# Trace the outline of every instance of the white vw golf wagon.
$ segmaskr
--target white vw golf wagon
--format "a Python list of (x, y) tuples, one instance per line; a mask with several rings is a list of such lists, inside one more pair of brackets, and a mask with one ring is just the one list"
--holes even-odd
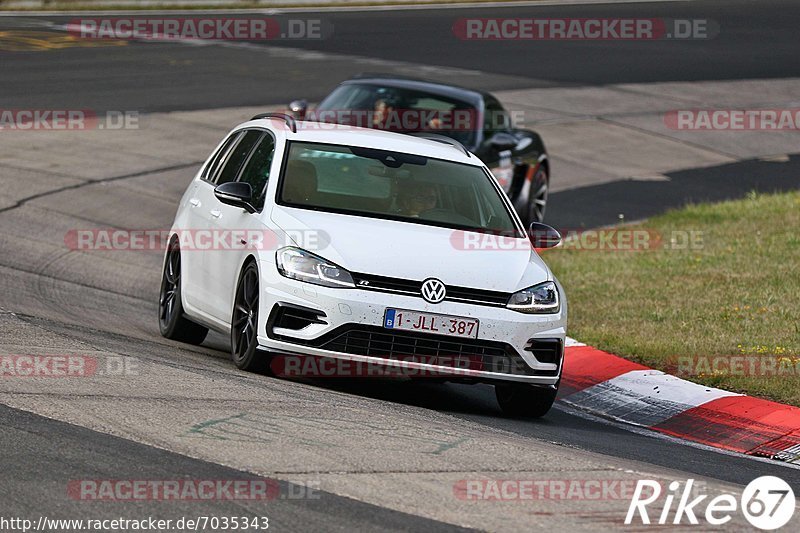
[(493, 383), (499, 405), (509, 416), (543, 416), (554, 402), (561, 376), (567, 320), (567, 303), (563, 289), (535, 250), (558, 245), (561, 236), (551, 227), (535, 223), (527, 232), (487, 166), (452, 139), (434, 136), (422, 137), (344, 126), (295, 121), (286, 115), (268, 112), (236, 127), (205, 162), (181, 199), (165, 255), (159, 305), (159, 329), (166, 338), (200, 344), (210, 329), (230, 335), (232, 359), (241, 370), (265, 369), (274, 357), (297, 356), (402, 369), (446, 381)]

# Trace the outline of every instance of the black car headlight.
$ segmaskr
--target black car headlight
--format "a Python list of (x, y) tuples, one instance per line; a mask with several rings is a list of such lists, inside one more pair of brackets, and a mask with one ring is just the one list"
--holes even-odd
[(524, 313), (535, 314), (551, 314), (560, 312), (560, 299), (557, 287), (554, 282), (548, 281), (512, 294), (506, 306), (509, 309)]
[(352, 275), (346, 270), (316, 255), (302, 249), (293, 247), (280, 248), (276, 253), (276, 262), (278, 270), (285, 277), (327, 287), (344, 288), (351, 288), (355, 287)]

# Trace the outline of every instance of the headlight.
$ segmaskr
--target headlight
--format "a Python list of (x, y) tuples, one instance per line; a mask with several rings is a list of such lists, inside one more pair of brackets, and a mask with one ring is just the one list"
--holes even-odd
[(351, 274), (346, 270), (322, 258), (304, 250), (293, 247), (286, 247), (278, 250), (276, 256), (277, 268), (282, 276), (318, 285), (340, 288), (355, 287)]
[(546, 282), (523, 290), (513, 294), (509, 299), (507, 304), (507, 308), (524, 313), (539, 314), (550, 314), (559, 312), (560, 308), (560, 300), (558, 290), (554, 282)]

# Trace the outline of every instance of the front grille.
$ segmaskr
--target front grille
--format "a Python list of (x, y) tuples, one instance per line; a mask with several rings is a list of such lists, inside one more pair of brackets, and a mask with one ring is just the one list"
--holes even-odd
[(491, 305), (504, 307), (509, 300), (511, 294), (507, 293), (477, 289), (457, 287), (451, 287), (446, 287), (447, 293), (446, 300), (461, 301), (467, 301), (482, 302)]
[(367, 274), (357, 274), (353, 274), (355, 284), (358, 288), (391, 292), (399, 292), (417, 295), (421, 295), (420, 291), (422, 282)]
[[(407, 280), (367, 274), (353, 274), (355, 285), (361, 289), (403, 294), (411, 296), (421, 297), (421, 289), (422, 281)], [(446, 294), (445, 301), (451, 301), (493, 306), (504, 307), (510, 298), (510, 293), (446, 285)]]
[(530, 368), (511, 346), (503, 342), (449, 337), (438, 335), (422, 335), (410, 332), (395, 331), (375, 326), (351, 325), (342, 326), (310, 342), (292, 338), (291, 342), (340, 353), (429, 364), (456, 369), (526, 375), (553, 375), (549, 371), (537, 372)]

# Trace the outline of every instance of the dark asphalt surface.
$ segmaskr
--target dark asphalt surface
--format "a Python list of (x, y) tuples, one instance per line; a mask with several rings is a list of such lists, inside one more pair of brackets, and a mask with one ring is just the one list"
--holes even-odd
[(258, 518), (268, 517), (270, 529), (284, 531), (460, 531), (457, 527), (367, 504), (321, 491), (274, 480), (266, 480), (274, 497), (266, 500), (217, 500), (197, 502), (184, 500), (120, 502), (81, 499), (73, 484), (82, 480), (130, 480), (153, 481), (192, 480), (264, 480), (253, 475), (215, 464), (194, 459), (0, 405), (0, 447), (3, 451), (3, 469), (0, 490), (0, 516), (24, 518), (36, 523), (42, 514), (50, 519), (128, 519), (141, 520), (147, 517), (176, 522), (181, 518), (194, 519), (201, 516)]
[(487, 385), (427, 384), (382, 383), (378, 385), (365, 382), (352, 382), (343, 384), (316, 383), (320, 386), (351, 393), (439, 410), (501, 430), (513, 432), (522, 436), (554, 442), (567, 446), (670, 468), (675, 468), (690, 474), (745, 485), (753, 479), (770, 471), (781, 477), (794, 486), (800, 487), (800, 469), (781, 468), (777, 473), (776, 466), (766, 462), (744, 461), (738, 456), (721, 454), (713, 450), (696, 447), (688, 447), (673, 440), (646, 433), (632, 433), (629, 429), (576, 415), (559, 404), (544, 418), (533, 423), (505, 418), (499, 415), (492, 387)]
[[(334, 28), (331, 37), (320, 40), (268, 40), (269, 54), (258, 41), (250, 49), (149, 42), (137, 42), (121, 47), (71, 48), (41, 52), (8, 52), (0, 45), (0, 56), (5, 74), (0, 81), (0, 107), (53, 107), (153, 111), (226, 107), (289, 101), (298, 96), (316, 100), (328, 93), (338, 82), (358, 72), (378, 70), (411, 75), (414, 69), (334, 58), (298, 58), (293, 49), (475, 70), (486, 73), (480, 76), (426, 70), (424, 77), (490, 90), (543, 86), (596, 85), (632, 82), (685, 81), (786, 77), (799, 75), (797, 29), (800, 25), (800, 4), (791, 0), (749, 0), (715, 1), (704, 0), (689, 2), (488, 8), (456, 10), (400, 10), (392, 12), (327, 12), (276, 16), (281, 22), (288, 18), (320, 19)], [(456, 19), (474, 17), (569, 17), (584, 18), (627, 17), (707, 19), (719, 24), (719, 35), (709, 40), (597, 41), (462, 41), (455, 37), (451, 28)], [(48, 22), (64, 24), (73, 17), (50, 17), (0, 18), (0, 31), (43, 30)]]
[[(287, 48), (479, 70), (486, 75), (429, 71), (425, 76), (489, 90), (542, 86), (597, 85), (630, 82), (719, 80), (800, 76), (797, 30), (800, 25), (800, 3), (788, 0), (558, 6), (415, 11), (327, 13), (319, 15), (334, 25), (333, 37), (324, 41), (274, 42), (268, 48), (254, 42), (252, 48), (133, 42), (125, 46), (13, 52), (0, 46), (0, 108), (74, 108), (161, 111), (251, 105), (292, 100), (296, 96), (318, 99), (351, 74), (375, 69), (374, 63), (343, 57), (297, 57)], [(71, 479), (187, 477), (217, 479), (249, 477), (241, 472), (0, 406), (0, 445), (4, 451), (0, 497), (1, 515), (66, 517), (116, 517), (128, 512), (133, 518), (157, 513), (161, 518), (197, 514), (198, 507), (188, 502), (161, 508), (157, 502), (105, 506), (68, 499), (64, 484)], [(585, 419), (556, 408), (543, 422), (529, 423), (500, 418), (489, 387), (452, 385), (347, 383), (318, 385), (358, 395), (443, 411), (491, 427), (573, 447), (742, 484), (760, 475), (778, 474), (798, 488), (800, 472), (692, 447)], [(632, 221), (688, 202), (739, 197), (751, 190), (770, 191), (797, 187), (800, 158), (793, 156), (788, 163), (748, 162), (669, 174), (669, 182), (618, 182), (552, 194), (547, 221), (559, 227), (589, 227), (616, 222), (619, 212)], [(451, 27), (456, 18), (473, 16), (570, 17), (631, 16), (712, 19), (720, 25), (720, 35), (711, 41), (599, 42), (462, 42), (452, 36)], [(202, 512), (216, 516), (265, 513), (285, 530), (350, 530), (371, 529), (437, 531), (450, 526), (324, 493), (319, 500), (278, 500), (265, 504), (203, 503)], [(77, 337), (135, 346), (141, 341), (99, 326), (101, 313), (94, 309), (93, 322), (77, 313), (71, 326), (43, 317), (42, 322)], [(63, 35), (40, 25), (44, 21), (62, 22), (66, 19), (28, 17), (21, 19), (0, 18), (0, 31), (38, 31)], [(35, 279), (8, 297), (10, 302), (40, 289)], [(136, 336), (158, 334), (140, 326), (142, 320), (129, 317)], [(398, 64), (380, 70), (410, 75), (411, 69)], [(154, 300), (134, 312), (154, 317)], [(150, 286), (140, 288), (143, 295), (155, 292)], [(217, 337), (209, 345), (223, 349)]]
[[(454, 13), (443, 10), (400, 11), (382, 19), (371, 13), (350, 13), (331, 15), (330, 20), (334, 26), (334, 37), (326, 42), (305, 41), (300, 47), (325, 51), (357, 54), (465, 68), (475, 68), (486, 72), (544, 80), (560, 84), (597, 85), (616, 83), (781, 77), (798, 74), (796, 29), (800, 24), (800, 6), (792, 0), (760, 0), (702, 1), (684, 2), (543, 6), (464, 9)], [(720, 28), (719, 35), (709, 40), (683, 41), (596, 41), (592, 42), (520, 41), (464, 41), (454, 38), (452, 24), (458, 18), (482, 18), (500, 18), (601, 18), (622, 17), (704, 19), (716, 22)]]
[(785, 162), (749, 160), (707, 168), (678, 171), (665, 174), (670, 181), (617, 181), (562, 191), (551, 194), (548, 201), (546, 222), (557, 228), (568, 229), (591, 228), (619, 223), (621, 214), (626, 221), (636, 221), (661, 213), (670, 208), (679, 208), (689, 203), (716, 202), (744, 197), (748, 192), (771, 193), (795, 190), (800, 186), (800, 155), (794, 154)]

